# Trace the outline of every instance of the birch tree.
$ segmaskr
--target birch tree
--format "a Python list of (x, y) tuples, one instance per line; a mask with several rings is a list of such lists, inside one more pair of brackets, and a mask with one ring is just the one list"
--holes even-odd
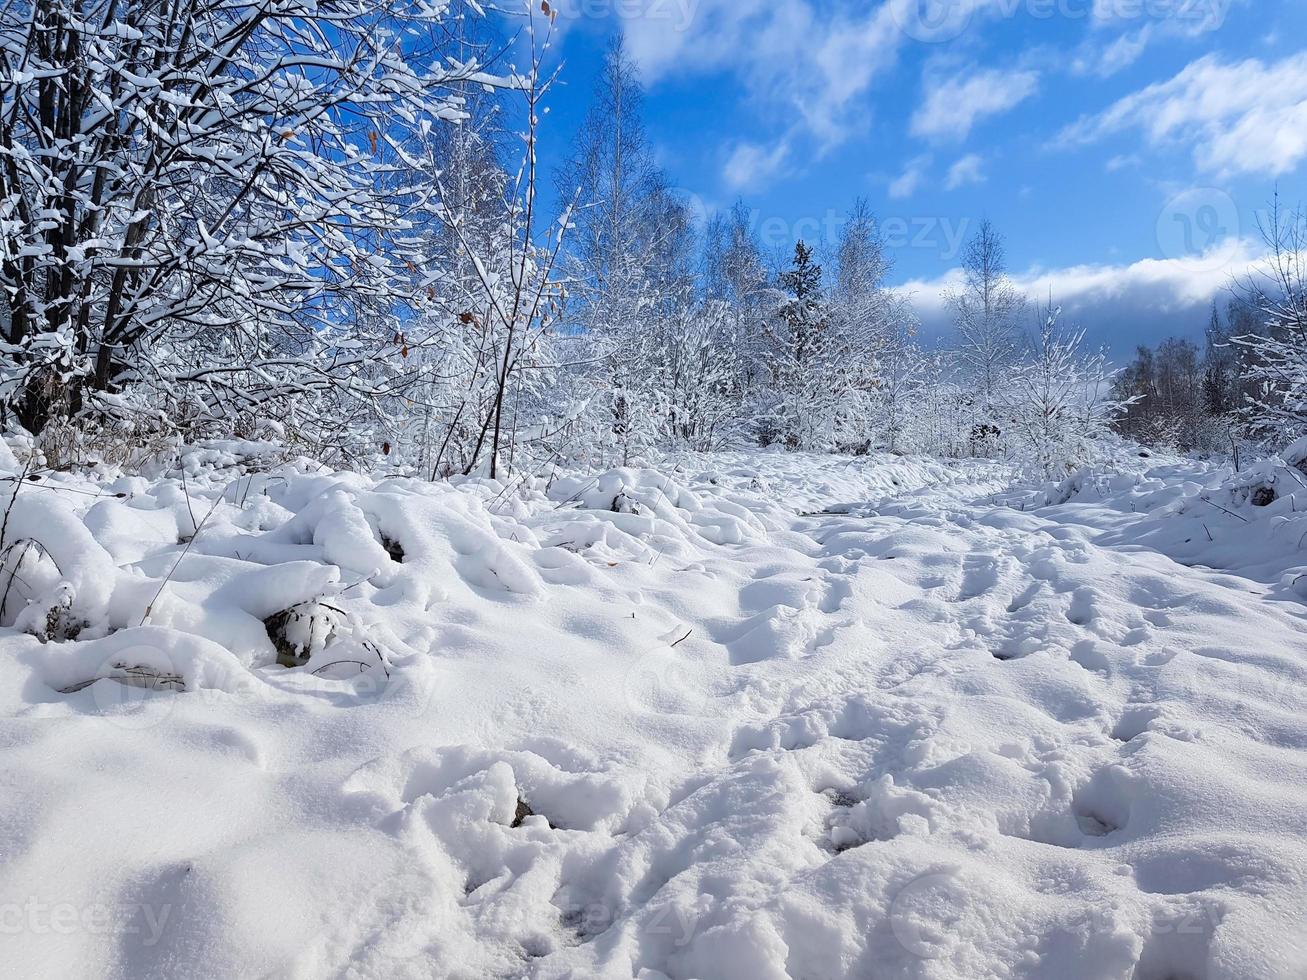
[(1010, 369), (1021, 352), (1023, 340), (1020, 318), (1027, 301), (1007, 275), (1005, 243), (993, 223), (985, 219), (967, 245), (962, 258), (963, 285), (945, 294), (958, 333), (957, 354), (966, 375), (975, 387), (978, 403), (977, 421), (981, 425), (992, 424), (992, 408), (997, 402)]

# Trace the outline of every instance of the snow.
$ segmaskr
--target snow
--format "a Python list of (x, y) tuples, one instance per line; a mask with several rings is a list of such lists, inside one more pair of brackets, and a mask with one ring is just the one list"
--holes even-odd
[[(1289, 456), (1236, 473), (1187, 460), (1126, 455), (1049, 487), (1019, 487), (1001, 464), (876, 455), (856, 459), (783, 453), (683, 454), (661, 468), (444, 483), (330, 472), (252, 444), (212, 444), (150, 477), (47, 475), (19, 487), (4, 539), (40, 544), (6, 554), (2, 579), (16, 571), (1, 630), (0, 956), (6, 975), (30, 977), (311, 977), (970, 978), (1288, 980), (1307, 965), (1307, 661), (1304, 657), (1307, 495)], [(278, 667), (279, 646), (293, 648), (303, 666)]]

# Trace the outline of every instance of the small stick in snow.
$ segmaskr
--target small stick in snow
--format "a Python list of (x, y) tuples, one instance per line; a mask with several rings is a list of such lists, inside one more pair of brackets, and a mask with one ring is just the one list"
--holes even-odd
[[(30, 479), (22, 484), (28, 488), (56, 492), (71, 493), (98, 498), (104, 496), (104, 490), (93, 491), (80, 488), (31, 482)], [(19, 478), (7, 476), (0, 478), (0, 482), (13, 482)], [(123, 492), (113, 494), (114, 498), (123, 499), (128, 495)]]
[(1307, 482), (1299, 472), (1297, 467), (1289, 465), (1288, 463), (1281, 461), (1277, 464), (1288, 471), (1300, 484), (1307, 488)]
[(31, 471), (34, 458), (29, 456), (21, 473), (15, 483), (15, 487), (4, 512), (3, 519), (0, 523), (0, 546), (3, 546), (6, 536), (11, 512), (16, 502), (19, 491), (22, 487)]
[(691, 628), (684, 636), (672, 643), (671, 643), (669, 648), (674, 648), (688, 639), (693, 634), (693, 630)]
[(184, 458), (179, 458), (179, 468), (181, 476), (181, 481), (189, 516), (191, 521), (192, 528), (198, 530), (192, 505), (191, 496), (188, 489)]
[(359, 660), (346, 659), (348, 660), (338, 660), (325, 664), (311, 672), (315, 677), (323, 671), (329, 668), (341, 665), (355, 665), (359, 667), (361, 673), (365, 672), (373, 666)]
[(155, 604), (182, 561), (193, 545), (195, 541), (223, 498), (223, 494), (219, 494), (204, 517), (196, 527), (193, 535), (187, 540), (183, 549), (165, 577), (161, 582), (158, 589), (145, 609), (139, 626), (144, 626), (148, 620)]
[(1221, 506), (1206, 498), (1200, 496), (1199, 499), (1203, 502), (1208, 504), (1228, 515), (1236, 518), (1246, 523), (1251, 523), (1248, 518), (1242, 516)]

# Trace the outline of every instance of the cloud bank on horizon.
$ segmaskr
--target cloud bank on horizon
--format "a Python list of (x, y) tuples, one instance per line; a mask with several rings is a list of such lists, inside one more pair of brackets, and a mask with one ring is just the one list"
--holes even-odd
[[(1013, 276), (1015, 283), (1032, 299), (1031, 328), (1035, 326), (1033, 306), (1049, 301), (1065, 310), (1072, 321), (1109, 347), (1114, 360), (1126, 360), (1138, 344), (1153, 346), (1170, 335), (1192, 335), (1207, 324), (1213, 300), (1221, 307), (1238, 286), (1260, 276), (1265, 270), (1264, 253), (1260, 240), (1229, 241), (1203, 255), (1176, 259), (1145, 258), (1126, 265), (1085, 265), (1055, 269), (1030, 268)], [(921, 321), (921, 336), (926, 343), (947, 338), (951, 326), (944, 294), (961, 283), (960, 272), (954, 269), (936, 278), (906, 282), (897, 289), (912, 299)]]

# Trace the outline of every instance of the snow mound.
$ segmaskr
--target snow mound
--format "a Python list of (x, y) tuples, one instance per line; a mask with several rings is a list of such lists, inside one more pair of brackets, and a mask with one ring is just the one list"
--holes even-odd
[[(731, 454), (684, 457), (670, 468), (442, 484), (326, 471), (261, 447), (213, 444), (147, 476), (45, 474), (11, 494), (0, 640), (6, 859), (0, 882), (0, 955), (12, 975), (121, 978), (230, 976), (741, 978), (959, 977), (1290, 979), (1307, 959), (1298, 906), (1307, 886), (1304, 626), (1293, 571), (1300, 498), (1282, 461), (1240, 474), (1157, 457), (1086, 471), (1062, 489), (1010, 487), (1012, 472), (984, 461)], [(1282, 494), (1260, 507), (1248, 491), (1274, 478)]]

